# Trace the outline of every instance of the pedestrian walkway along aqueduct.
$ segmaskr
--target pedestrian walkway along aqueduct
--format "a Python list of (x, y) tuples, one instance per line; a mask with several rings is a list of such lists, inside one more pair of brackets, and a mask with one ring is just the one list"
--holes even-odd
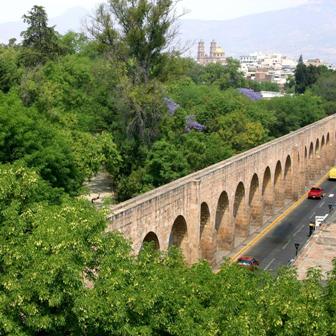
[(336, 116), (331, 116), (277, 139), (213, 165), (156, 189), (112, 207), (109, 222), (108, 230), (119, 230), (132, 241), (134, 252), (138, 252), (145, 241), (153, 241), (159, 250), (167, 250), (170, 245), (180, 246), (187, 261), (191, 263), (201, 258), (207, 259), (210, 263), (216, 263), (264, 224), (269, 218), (303, 194), (305, 186), (309, 186), (334, 164), (336, 136)]

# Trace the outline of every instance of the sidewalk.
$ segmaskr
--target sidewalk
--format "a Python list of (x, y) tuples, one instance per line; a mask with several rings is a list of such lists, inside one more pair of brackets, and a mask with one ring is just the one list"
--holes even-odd
[(327, 218), (325, 222), (321, 226), (311, 237), (301, 251), (293, 264), (296, 268), (298, 273), (298, 277), (300, 280), (304, 279), (309, 268), (315, 268), (317, 267), (321, 269), (323, 278), (325, 281), (328, 273), (333, 269), (332, 261), (336, 256), (336, 213), (334, 210)]

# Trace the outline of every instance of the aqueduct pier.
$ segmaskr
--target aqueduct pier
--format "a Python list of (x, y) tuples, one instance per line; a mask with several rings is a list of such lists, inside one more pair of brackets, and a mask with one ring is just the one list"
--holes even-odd
[(336, 155), (335, 147), (336, 139), (336, 116), (331, 116), (277, 139), (196, 172), (163, 186), (112, 207), (107, 230), (119, 230), (132, 241), (134, 252), (138, 252), (145, 241), (153, 241), (159, 250), (167, 250), (170, 245), (175, 245), (181, 248), (187, 261), (191, 263), (201, 258), (206, 259), (211, 263), (216, 263), (266, 223), (268, 219), (295, 200), (304, 193), (305, 186), (309, 186), (333, 165)]

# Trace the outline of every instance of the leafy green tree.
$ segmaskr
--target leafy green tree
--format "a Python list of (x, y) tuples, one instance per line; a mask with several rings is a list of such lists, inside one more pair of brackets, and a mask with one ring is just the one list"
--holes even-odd
[(0, 90), (6, 93), (15, 85), (18, 84), (19, 80), (21, 76), (21, 72), (18, 65), (18, 53), (17, 49), (13, 47), (8, 46), (6, 47), (0, 47)]
[(325, 73), (329, 71), (328, 70), (325, 66), (321, 66), (317, 67), (312, 65), (306, 66), (304, 63), (301, 55), (298, 62), (295, 72), (295, 92), (301, 94), (305, 92), (307, 88), (309, 88), (316, 82), (319, 77), (321, 73)]
[(166, 59), (163, 54), (164, 50), (169, 46), (175, 36), (175, 31), (172, 27), (176, 20), (174, 0), (161, 0), (157, 1), (147, 0), (126, 1), (116, 0), (109, 0), (108, 5), (100, 7), (97, 12), (97, 18), (90, 30), (91, 34), (108, 46), (122, 58), (128, 57), (127, 64), (132, 77), (144, 82), (159, 75), (163, 68), (163, 63)]
[(222, 138), (224, 143), (230, 144), (235, 151), (236, 152), (241, 152), (249, 149), (259, 145), (263, 143), (267, 140), (267, 131), (263, 127), (261, 123), (257, 121), (251, 121), (247, 119), (241, 111), (235, 111), (237, 112), (230, 113), (224, 116), (219, 117), (218, 120), (219, 129), (218, 133)]
[(166, 111), (166, 107), (164, 105), (163, 93), (161, 85), (158, 83), (153, 81), (144, 85), (138, 85), (134, 86), (130, 83), (123, 88), (122, 98), (124, 114), (124, 127), (126, 135), (133, 139), (138, 143), (152, 144), (154, 140), (158, 138), (161, 121)]
[(196, 171), (226, 159), (232, 156), (234, 152), (231, 147), (229, 143), (223, 141), (218, 133), (211, 133), (211, 134), (193, 131), (182, 136), (182, 140), (183, 142), (181, 148), (187, 160), (189, 165), (193, 171)]
[(76, 54), (83, 53), (87, 52), (89, 43), (88, 38), (82, 33), (78, 33), (71, 31), (69, 31), (69, 32), (62, 36), (60, 36), (60, 41), (61, 49), (65, 51), (63, 52), (66, 54)]
[(279, 85), (276, 83), (267, 81), (265, 82), (260, 82), (249, 80), (251, 81), (246, 81), (246, 85), (245, 86), (254, 90), (255, 91), (259, 92), (260, 91), (268, 91), (279, 92), (280, 90)]
[(0, 166), (1, 189), (0, 194), (0, 228), (1, 234), (0, 241), (1, 245), (0, 254), (0, 299), (1, 303), (0, 312), (0, 333), (10, 335), (41, 335), (78, 334), (78, 321), (73, 311), (74, 301), (78, 298), (87, 278), (86, 271), (93, 265), (95, 252), (94, 245), (98, 249), (102, 238), (101, 233), (105, 226), (104, 217), (95, 211), (88, 202), (63, 197), (58, 199), (57, 203), (53, 202), (51, 196), (55, 192), (32, 171), (15, 164), (11, 165)]
[(49, 59), (53, 59), (62, 53), (58, 34), (53, 27), (48, 27), (48, 18), (45, 9), (41, 6), (37, 6), (35, 5), (28, 13), (23, 16), (23, 21), (28, 24), (27, 30), (22, 32), (21, 35), (23, 39), (22, 44), (23, 48), (21, 57), (24, 65), (33, 67), (44, 63)]
[(146, 183), (156, 187), (174, 180), (180, 177), (184, 176), (190, 172), (190, 168), (187, 161), (183, 155), (178, 148), (173, 145), (168, 143), (164, 140), (160, 140), (155, 143), (152, 148), (145, 163), (145, 168), (146, 174), (144, 178)]
[(299, 59), (295, 71), (295, 89), (296, 93), (304, 93), (307, 83), (307, 68), (303, 61), (303, 58), (301, 54)]
[(336, 102), (336, 72), (330, 72), (332, 73), (327, 73), (320, 76), (312, 88), (312, 92), (317, 95), (324, 98), (326, 100), (332, 102)]
[(35, 167), (44, 179), (50, 182), (52, 186), (64, 188), (69, 193), (78, 193), (84, 180), (98, 171), (100, 167), (105, 165), (111, 173), (117, 176), (121, 160), (118, 150), (111, 136), (105, 133), (98, 136), (92, 136), (91, 134), (78, 131), (70, 131), (66, 129), (60, 129), (57, 125), (53, 125), (33, 108), (27, 108), (22, 105), (15, 94), (4, 97), (0, 109), (0, 118), (2, 129), (0, 136), (0, 162), (11, 163), (21, 159), (30, 167)]
[(297, 96), (276, 98), (266, 101), (259, 102), (259, 104), (270, 111), (276, 118), (275, 122), (271, 124), (269, 129), (271, 137), (278, 137), (319, 120), (326, 116), (322, 101), (320, 97), (314, 96), (308, 92), (303, 95)]
[(243, 74), (239, 71), (240, 63), (232, 58), (227, 58), (227, 64), (223, 65), (218, 63), (211, 63), (203, 67), (203, 69), (197, 69), (196, 66), (193, 68), (198, 70), (199, 79), (193, 73), (192, 77), (195, 82), (201, 84), (214, 85), (218, 86), (221, 90), (225, 90), (229, 88), (237, 88), (245, 86), (245, 80)]

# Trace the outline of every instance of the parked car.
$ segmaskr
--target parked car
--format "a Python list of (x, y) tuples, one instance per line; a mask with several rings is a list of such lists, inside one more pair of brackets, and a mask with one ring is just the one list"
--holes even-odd
[(320, 199), (324, 197), (325, 195), (325, 190), (319, 187), (312, 187), (308, 193), (308, 199)]
[(242, 256), (238, 258), (237, 263), (238, 265), (246, 268), (253, 271), (257, 269), (259, 265), (259, 263), (254, 257), (248, 256)]
[(329, 171), (328, 178), (329, 176), (329, 180), (336, 180), (336, 167), (332, 167)]

